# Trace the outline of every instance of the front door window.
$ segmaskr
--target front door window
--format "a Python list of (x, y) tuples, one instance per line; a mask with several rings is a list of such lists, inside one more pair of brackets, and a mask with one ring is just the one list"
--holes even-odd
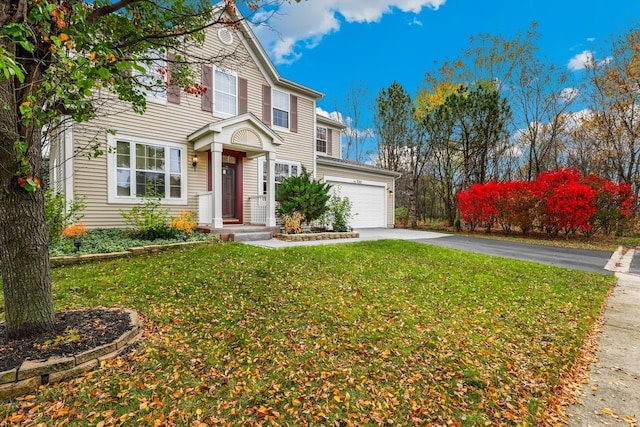
[(236, 164), (228, 163), (223, 163), (222, 168), (222, 215), (223, 219), (238, 219), (236, 210), (237, 194), (237, 175)]

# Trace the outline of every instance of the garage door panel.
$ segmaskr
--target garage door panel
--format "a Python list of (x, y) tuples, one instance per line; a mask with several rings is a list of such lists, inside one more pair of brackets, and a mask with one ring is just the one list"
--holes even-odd
[(348, 224), (355, 229), (360, 228), (386, 227), (385, 219), (386, 203), (386, 197), (385, 188), (381, 186), (375, 186), (363, 184), (342, 183), (327, 181), (333, 186), (331, 191), (339, 191), (340, 196), (348, 197), (352, 205), (352, 217)]

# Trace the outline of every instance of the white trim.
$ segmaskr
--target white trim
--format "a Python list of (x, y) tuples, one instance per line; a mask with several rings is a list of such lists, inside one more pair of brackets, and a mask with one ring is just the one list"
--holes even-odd
[[(328, 136), (331, 129), (325, 126), (321, 126), (317, 124), (316, 123), (315, 129), (314, 150), (316, 154), (320, 155), (327, 156), (329, 142), (329, 138)], [(318, 151), (317, 149), (318, 137), (318, 130), (321, 128), (325, 130), (325, 151)]]
[[(167, 89), (166, 84), (164, 84), (161, 91), (159, 87), (154, 91), (150, 93), (146, 88), (142, 87), (141, 90), (145, 95), (146, 101), (163, 105), (167, 104)], [(144, 58), (139, 59), (136, 64), (146, 69), (147, 73), (141, 73), (134, 69), (133, 71), (135, 76), (147, 76), (153, 79), (159, 78), (163, 83), (167, 83), (167, 73), (162, 74), (151, 69), (152, 64), (145, 64), (143, 61)], [(167, 64), (166, 55), (152, 49), (149, 56), (157, 55), (158, 59), (152, 61), (157, 65), (157, 67), (167, 69)]]
[(360, 180), (356, 179), (339, 177), (331, 176), (324, 176), (324, 182), (331, 181), (342, 183), (345, 183), (362, 185), (375, 186), (387, 188), (387, 183), (378, 181)]
[[(187, 178), (188, 174), (187, 165), (187, 156), (188, 152), (187, 147), (183, 144), (174, 143), (141, 137), (137, 137), (120, 134), (109, 134), (107, 138), (108, 150), (107, 158), (108, 176), (108, 203), (135, 204), (143, 203), (143, 199), (134, 195), (126, 197), (121, 196), (117, 196), (117, 170), (116, 145), (118, 141), (122, 141), (137, 144), (141, 144), (159, 146), (181, 150), (181, 198), (166, 198), (162, 199), (162, 204), (167, 205), (187, 205)], [(132, 183), (132, 192), (136, 191)]]
[[(214, 66), (212, 70), (213, 76), (213, 89), (212, 112), (214, 116), (223, 118), (227, 118), (237, 116), (238, 110), (238, 103), (239, 99), (238, 90), (238, 76), (237, 72), (219, 67)], [(235, 113), (232, 114), (221, 111), (216, 111), (216, 94), (217, 90), (216, 81), (216, 73), (219, 72), (224, 73), (235, 77)]]
[[(67, 203), (67, 208), (70, 208), (75, 197), (74, 192), (73, 170), (74, 166), (73, 135), (72, 120), (66, 117), (62, 120), (66, 121), (64, 125), (63, 137), (64, 151), (63, 156), (64, 168), (63, 166), (64, 176), (63, 186)], [(70, 122), (66, 122), (67, 119)]]
[[(271, 90), (271, 117), (272, 129), (284, 132), (290, 132), (291, 126), (291, 93), (282, 90), (278, 88), (272, 87)], [(288, 108), (286, 109), (287, 115), (287, 121), (288, 127), (283, 127), (275, 124), (274, 116), (275, 102), (274, 103), (275, 98), (274, 94), (276, 91), (284, 95), (286, 95), (287, 99)], [(285, 111), (280, 108), (276, 108), (281, 111)]]

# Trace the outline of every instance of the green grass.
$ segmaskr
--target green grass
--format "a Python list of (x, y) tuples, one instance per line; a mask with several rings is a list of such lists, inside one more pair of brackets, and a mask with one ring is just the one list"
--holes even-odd
[(442, 425), (452, 420), (453, 425), (531, 425), (545, 410), (560, 376), (569, 370), (614, 281), (613, 277), (455, 251), (403, 241), (381, 241), (272, 250), (233, 243), (214, 243), (145, 256), (53, 269), (57, 310), (97, 306), (127, 306), (140, 310), (149, 326), (149, 334), (133, 353), (86, 377), (44, 388), (34, 397), (0, 405), (0, 422), (22, 414), (34, 425), (121, 423), (128, 425), (153, 425), (155, 419), (166, 425), (378, 425)]

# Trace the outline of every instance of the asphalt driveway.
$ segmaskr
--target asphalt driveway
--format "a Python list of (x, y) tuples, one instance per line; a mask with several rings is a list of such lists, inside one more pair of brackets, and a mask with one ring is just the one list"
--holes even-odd
[(415, 240), (419, 242), (444, 247), (502, 257), (522, 260), (598, 273), (609, 274), (614, 274), (604, 269), (612, 254), (611, 252), (594, 250), (563, 248), (498, 240), (453, 235), (435, 239), (425, 239)]
[(248, 243), (271, 248), (282, 248), (298, 245), (303, 246), (327, 244), (350, 243), (356, 241), (364, 241), (390, 239), (406, 240), (443, 247), (496, 256), (523, 260), (597, 273), (612, 274), (612, 272), (603, 269), (613, 254), (606, 251), (560, 248), (548, 246), (472, 237), (425, 231), (402, 229), (358, 229), (360, 237), (356, 239), (344, 239), (298, 242), (285, 242), (274, 239), (261, 241), (247, 242)]

